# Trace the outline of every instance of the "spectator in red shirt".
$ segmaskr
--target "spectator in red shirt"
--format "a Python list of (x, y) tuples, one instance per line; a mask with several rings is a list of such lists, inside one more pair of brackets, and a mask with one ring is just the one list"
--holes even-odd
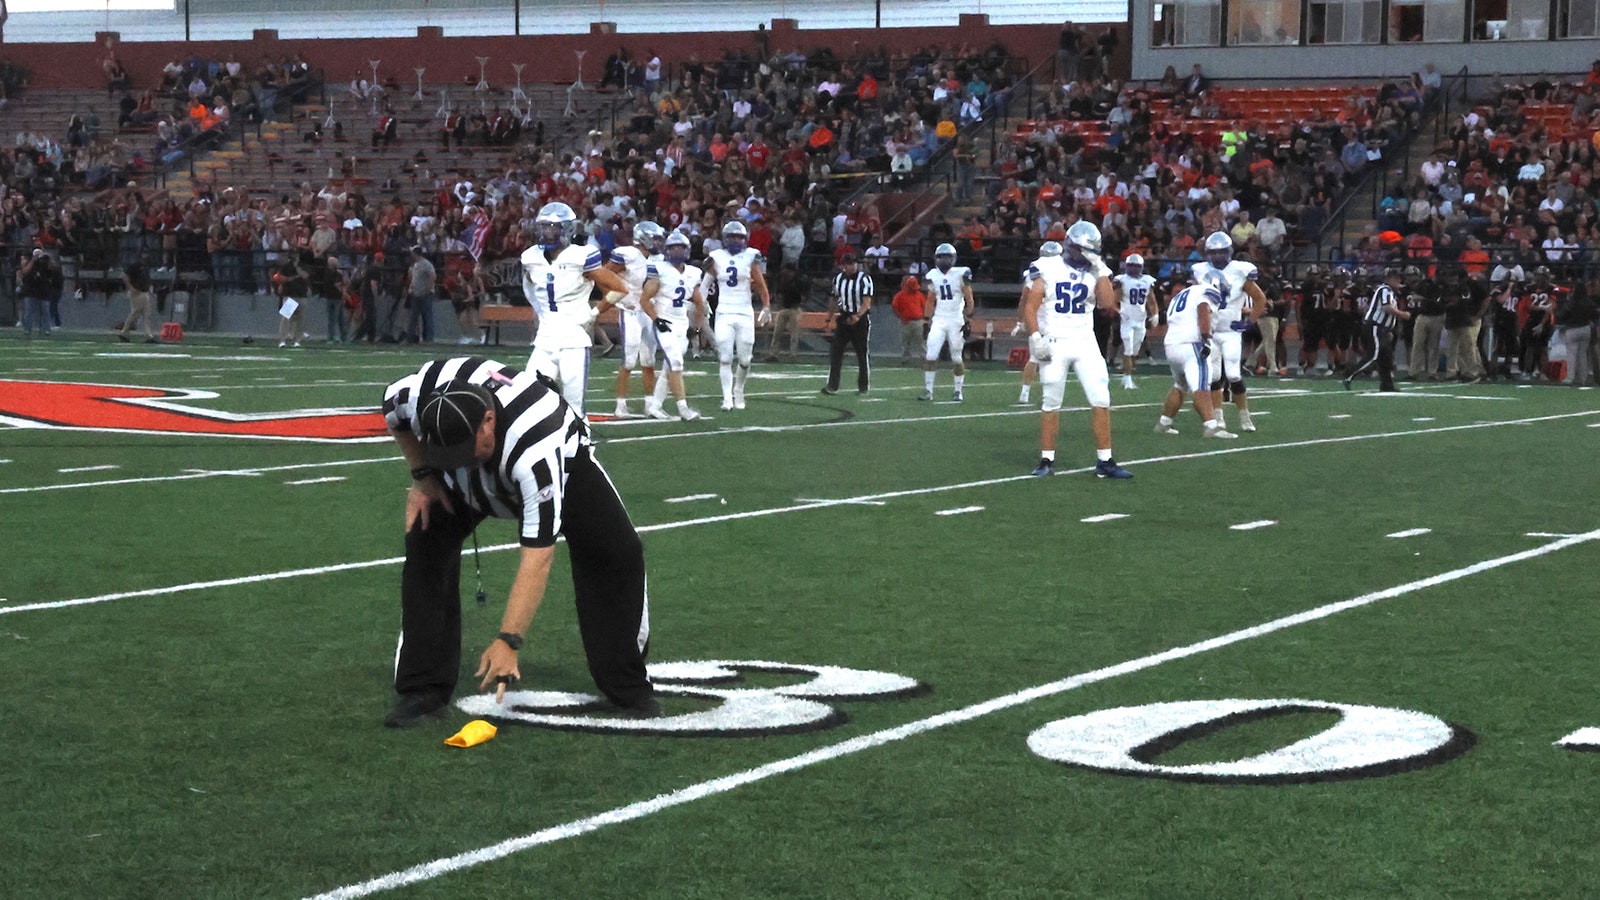
[(892, 308), (902, 324), (902, 344), (901, 365), (913, 365), (921, 362), (924, 355), (924, 321), (928, 297), (915, 276), (908, 276), (903, 279), (900, 291), (892, 299)]
[(770, 161), (771, 149), (762, 134), (758, 132), (745, 155), (747, 165), (751, 172), (758, 175), (765, 172)]

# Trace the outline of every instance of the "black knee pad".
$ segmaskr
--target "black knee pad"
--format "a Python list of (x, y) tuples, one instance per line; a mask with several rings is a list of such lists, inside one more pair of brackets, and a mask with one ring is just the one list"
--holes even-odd
[(1230, 384), (1232, 394), (1236, 397), (1246, 394), (1246, 384), (1242, 379), (1233, 381)]

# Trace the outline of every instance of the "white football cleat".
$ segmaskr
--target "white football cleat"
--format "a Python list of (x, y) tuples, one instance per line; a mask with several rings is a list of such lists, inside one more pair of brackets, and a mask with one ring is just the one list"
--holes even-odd
[(1253, 425), (1253, 421), (1249, 413), (1241, 413), (1239, 425), (1241, 432), (1255, 432), (1257, 428)]
[(1227, 431), (1223, 427), (1206, 427), (1203, 437), (1210, 439), (1237, 439), (1238, 435)]
[(1162, 435), (1178, 435), (1180, 432), (1172, 426), (1163, 424), (1158, 421), (1153, 430), (1155, 434)]
[(745, 399), (742, 393), (736, 393), (733, 400), (733, 408), (736, 410), (743, 410), (746, 408)]
[(650, 417), (659, 420), (671, 420), (673, 417), (668, 413), (660, 405), (652, 404), (647, 406), (645, 412)]
[(1131, 376), (1124, 376), (1122, 386), (1124, 389), (1131, 390), (1136, 389), (1135, 382)]
[(729, 400), (724, 400), (720, 406), (720, 409), (725, 412), (734, 410), (733, 403)]
[(629, 414), (626, 403), (623, 401), (619, 400), (616, 405), (614, 416), (618, 418), (625, 418), (629, 417)]
[(680, 410), (680, 418), (685, 421), (692, 421), (701, 418), (701, 414), (697, 411), (686, 406)]

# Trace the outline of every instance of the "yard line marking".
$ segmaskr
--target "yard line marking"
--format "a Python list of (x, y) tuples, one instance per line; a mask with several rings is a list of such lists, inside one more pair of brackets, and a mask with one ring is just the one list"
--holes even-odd
[(1328, 416), (1329, 419), (1346, 419), (1351, 418), (1351, 414), (1333, 414)]
[(1588, 426), (1586, 427), (1595, 428), (1600, 428), (1600, 423), (1595, 423)]
[(76, 488), (172, 482), (226, 476), (257, 475), (266, 473), (303, 470), (334, 466), (361, 465), (371, 463), (392, 463), (403, 459), (397, 455), (377, 458), (292, 464), (251, 470), (187, 470), (182, 474), (176, 475), (104, 480), (92, 482), (71, 483), (0, 489), (0, 495), (71, 489)]
[[(905, 489), (851, 498), (799, 500), (791, 505), (715, 515), (636, 527), (640, 534), (764, 517), (845, 505), (882, 505), (882, 501), (908, 497), (980, 488), (1011, 483), (1037, 483), (1038, 479), (1030, 474), (1019, 474), (930, 487)], [(176, 585), (66, 600), (37, 602), (21, 607), (0, 609), (0, 614), (87, 605), (146, 596), (157, 596), (337, 572), (372, 568), (403, 563), (403, 556), (382, 559), (260, 574), (216, 581)], [(1274, 449), (1291, 449), (1312, 446), (1477, 429), (1530, 422), (1558, 420), (1600, 414), (1600, 410), (1577, 413), (1569, 413), (1495, 423), (1484, 423), (1327, 438), (1208, 450), (1126, 461), (1123, 465), (1142, 465), (1189, 460)], [(521, 549), (518, 542), (481, 547), (481, 552), (486, 553)], [(1093, 472), (1093, 465), (1059, 471), (1056, 477)], [(333, 463), (312, 463), (261, 470), (270, 471), (328, 465)], [(358, 464), (366, 462), (394, 462), (399, 456), (377, 460), (346, 461), (338, 464)]]
[(1568, 533), (1538, 532), (1527, 532), (1526, 537), (1551, 538), (1569, 538), (1575, 535)]
[(1434, 417), (1416, 417), (1411, 421), (1418, 422), (1429, 422), (1434, 421), (1437, 419)]
[(317, 895), (311, 900), (346, 900), (406, 886), (494, 861), (525, 850), (598, 831), (607, 826), (637, 820), (662, 811), (718, 795), (777, 776), (872, 749), (1102, 682), (1240, 643), (1342, 613), (1538, 557), (1600, 538), (1600, 529), (1510, 555), (1498, 557), (1350, 599), (1334, 602), (1191, 644), (1173, 648), (1029, 688), (897, 726), (862, 735), (634, 803), (398, 871)]
[(10, 459), (0, 459), (0, 464), (8, 464), (13, 461)]
[(969, 506), (936, 511), (934, 515), (943, 516), (950, 516), (974, 512), (982, 511), (986, 508), (982, 506)]
[(796, 503), (819, 506), (842, 505), (885, 506), (887, 502), (868, 498), (849, 498), (832, 500), (815, 498), (796, 498)]
[(115, 464), (106, 464), (104, 465), (99, 465), (79, 467), (62, 468), (56, 469), (57, 472), (62, 474), (114, 470), (121, 467)]
[(1083, 523), (1099, 523), (1121, 519), (1129, 517), (1129, 514), (1115, 513), (1104, 514), (1086, 517), (1079, 520)]
[(1272, 526), (1278, 523), (1276, 520), (1259, 520), (1230, 526), (1230, 530), (1237, 530), (1241, 531), (1254, 530)]
[(1407, 397), (1439, 398), (1469, 400), (1510, 401), (1516, 401), (1518, 398), (1483, 395), (1445, 394), (1441, 393), (1419, 392), (1402, 393), (1390, 392), (1364, 391), (1358, 396), (1371, 397), (1384, 397), (1388, 398)]
[(716, 499), (719, 495), (715, 493), (703, 493), (671, 498), (664, 498), (662, 502), (667, 503), (679, 503), (697, 501), (701, 500)]
[(347, 480), (345, 476), (326, 476), (317, 478), (287, 481), (283, 484), (292, 486), (309, 485), (336, 482), (341, 482)]
[(1431, 529), (1424, 527), (1410, 529), (1399, 531), (1385, 535), (1389, 538), (1407, 538), (1431, 533)]

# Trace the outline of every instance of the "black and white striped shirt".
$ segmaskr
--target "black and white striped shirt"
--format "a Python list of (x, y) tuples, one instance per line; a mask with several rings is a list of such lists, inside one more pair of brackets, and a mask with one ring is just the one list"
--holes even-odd
[(861, 312), (873, 297), (873, 283), (870, 275), (858, 269), (853, 276), (840, 271), (833, 280), (832, 293), (837, 298), (839, 310), (849, 316)]
[(494, 458), (482, 466), (454, 470), (443, 474), (445, 485), (472, 510), (486, 516), (521, 520), (521, 545), (531, 547), (551, 547), (562, 526), (566, 463), (592, 444), (584, 419), (563, 401), (559, 393), (534, 375), (479, 356), (433, 361), (387, 387), (382, 409), (390, 431), (407, 431), (421, 438), (416, 417), (418, 404), (436, 389), (459, 378), (490, 387), (497, 399), (497, 448)]
[(1369, 299), (1363, 318), (1364, 323), (1391, 330), (1397, 328), (1398, 320), (1390, 307), (1398, 307), (1398, 299), (1387, 284), (1380, 284)]

